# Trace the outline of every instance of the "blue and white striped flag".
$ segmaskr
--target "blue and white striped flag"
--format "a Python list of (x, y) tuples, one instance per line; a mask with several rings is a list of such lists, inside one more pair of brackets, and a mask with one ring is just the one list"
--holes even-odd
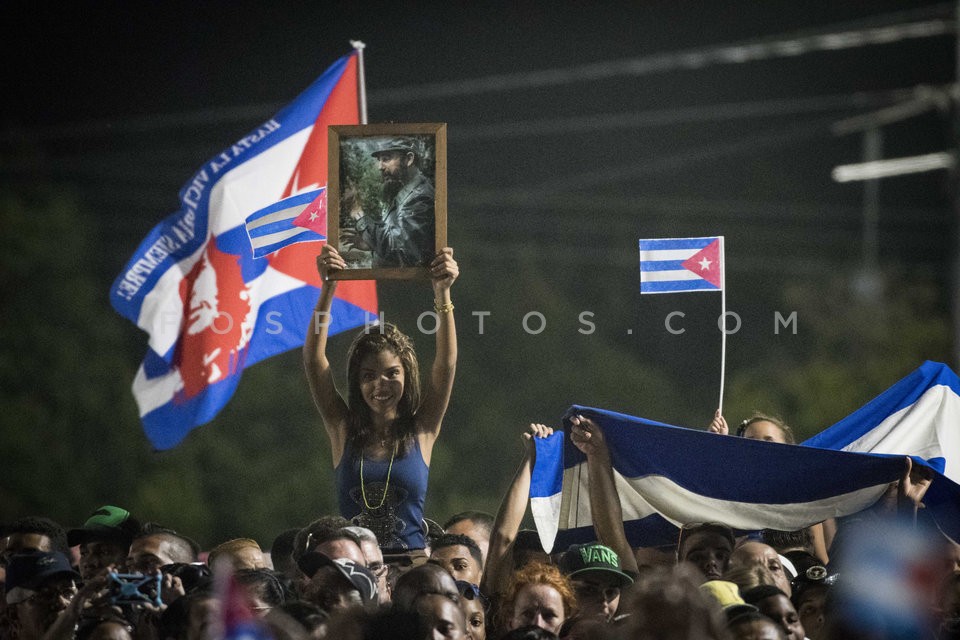
[[(315, 190), (291, 196), (257, 211), (246, 218), (245, 224), (255, 258), (260, 258), (295, 243), (322, 240), (326, 240), (325, 236), (305, 227), (296, 225), (295, 222), (308, 207), (324, 194), (325, 187)], [(322, 211), (316, 211), (317, 221), (325, 224), (326, 212), (324, 206)], [(322, 215), (323, 221), (318, 220)]]
[(641, 281), (640, 288), (641, 294), (654, 293), (672, 293), (694, 291), (720, 291), (723, 287), (723, 236), (694, 238), (639, 240)]
[[(657, 546), (676, 542), (678, 527), (684, 523), (718, 521), (742, 531), (765, 529), (796, 530), (830, 518), (853, 514), (873, 505), (903, 472), (905, 455), (935, 470), (935, 477), (924, 499), (925, 512), (948, 537), (960, 541), (960, 486), (941, 471), (951, 474), (960, 452), (955, 443), (960, 431), (956, 413), (960, 403), (960, 379), (944, 365), (927, 362), (921, 369), (821, 435), (829, 437), (793, 445), (747, 439), (674, 426), (599, 409), (574, 406), (567, 413), (591, 416), (603, 431), (609, 448), (628, 538), (634, 546)], [(559, 548), (595, 539), (589, 497), (589, 481), (586, 457), (570, 442), (563, 431), (536, 441), (536, 461), (530, 489), (531, 507), (544, 549)], [(878, 434), (870, 424), (884, 432), (874, 452), (856, 452), (814, 447), (809, 444), (837, 447), (849, 439), (836, 434), (860, 433), (859, 442)], [(916, 441), (900, 433), (922, 435)]]
[(955, 482), (960, 483), (960, 378), (945, 364), (927, 361), (909, 375), (856, 411), (834, 425), (802, 443), (804, 446), (858, 452), (881, 454), (906, 454), (921, 457), (938, 471)]

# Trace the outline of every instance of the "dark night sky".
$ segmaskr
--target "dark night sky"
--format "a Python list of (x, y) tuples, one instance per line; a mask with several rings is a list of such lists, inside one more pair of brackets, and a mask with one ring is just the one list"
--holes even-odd
[[(264, 120), (349, 50), (349, 39), (366, 41), (366, 71), (371, 121), (448, 122), (451, 243), (474, 274), (481, 273), (483, 283), (509, 277), (517, 259), (530, 256), (558, 275), (553, 286), (578, 304), (590, 304), (590, 279), (569, 277), (603, 265), (622, 275), (604, 285), (634, 292), (637, 237), (726, 234), (730, 272), (744, 300), (764, 287), (779, 291), (793, 275), (825, 274), (856, 263), (861, 251), (862, 186), (834, 184), (829, 171), (838, 164), (857, 162), (861, 156), (860, 136), (835, 136), (830, 124), (901, 100), (917, 87), (956, 82), (955, 4), (895, 1), (255, 3), (255, 2), (6, 4), (1, 8), (4, 99), (0, 100), (0, 146), (31, 150), (29, 167), (4, 162), (0, 179), (15, 184), (41, 180), (76, 193), (114, 249), (99, 266), (105, 290), (145, 232), (175, 208), (178, 188), (206, 160)], [(950, 244), (952, 183), (944, 171), (894, 179), (882, 183), (879, 256), (928, 271), (948, 267), (957, 250)], [(711, 54), (720, 45), (778, 43), (781, 51), (810, 34), (862, 32), (863, 29), (939, 20), (952, 20), (953, 32), (931, 37), (894, 38), (891, 43), (689, 68), (677, 53)], [(929, 153), (951, 147), (949, 113), (932, 110), (884, 129), (884, 157)], [(531, 85), (547, 70), (609, 69), (624, 59), (665, 66), (642, 74), (613, 73), (608, 78)], [(518, 87), (477, 90), (471, 82), (489, 77), (518, 81)], [(479, 291), (481, 277), (462, 282), (465, 292)]]

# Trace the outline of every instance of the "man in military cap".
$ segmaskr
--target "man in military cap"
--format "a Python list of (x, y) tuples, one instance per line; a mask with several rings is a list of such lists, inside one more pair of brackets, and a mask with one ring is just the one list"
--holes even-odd
[(383, 182), (382, 191), (383, 208), (379, 221), (357, 210), (350, 215), (355, 220), (358, 239), (356, 246), (373, 252), (373, 267), (396, 267), (425, 265), (433, 258), (435, 246), (435, 188), (419, 168), (422, 155), (415, 141), (407, 137), (396, 137), (379, 142), (372, 154), (377, 161)]

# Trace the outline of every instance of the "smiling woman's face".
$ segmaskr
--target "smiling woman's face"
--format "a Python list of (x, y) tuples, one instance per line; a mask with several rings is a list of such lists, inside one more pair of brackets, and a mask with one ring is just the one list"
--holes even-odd
[(378, 353), (366, 355), (361, 362), (359, 369), (359, 383), (362, 397), (373, 413), (387, 415), (395, 412), (404, 392), (405, 375), (403, 366), (399, 357), (392, 350), (385, 350)]

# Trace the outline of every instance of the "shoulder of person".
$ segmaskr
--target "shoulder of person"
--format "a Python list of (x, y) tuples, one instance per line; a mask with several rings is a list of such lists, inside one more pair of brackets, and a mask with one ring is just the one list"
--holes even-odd
[(411, 197), (414, 196), (429, 195), (433, 196), (435, 192), (434, 184), (422, 173), (417, 176), (410, 192)]

